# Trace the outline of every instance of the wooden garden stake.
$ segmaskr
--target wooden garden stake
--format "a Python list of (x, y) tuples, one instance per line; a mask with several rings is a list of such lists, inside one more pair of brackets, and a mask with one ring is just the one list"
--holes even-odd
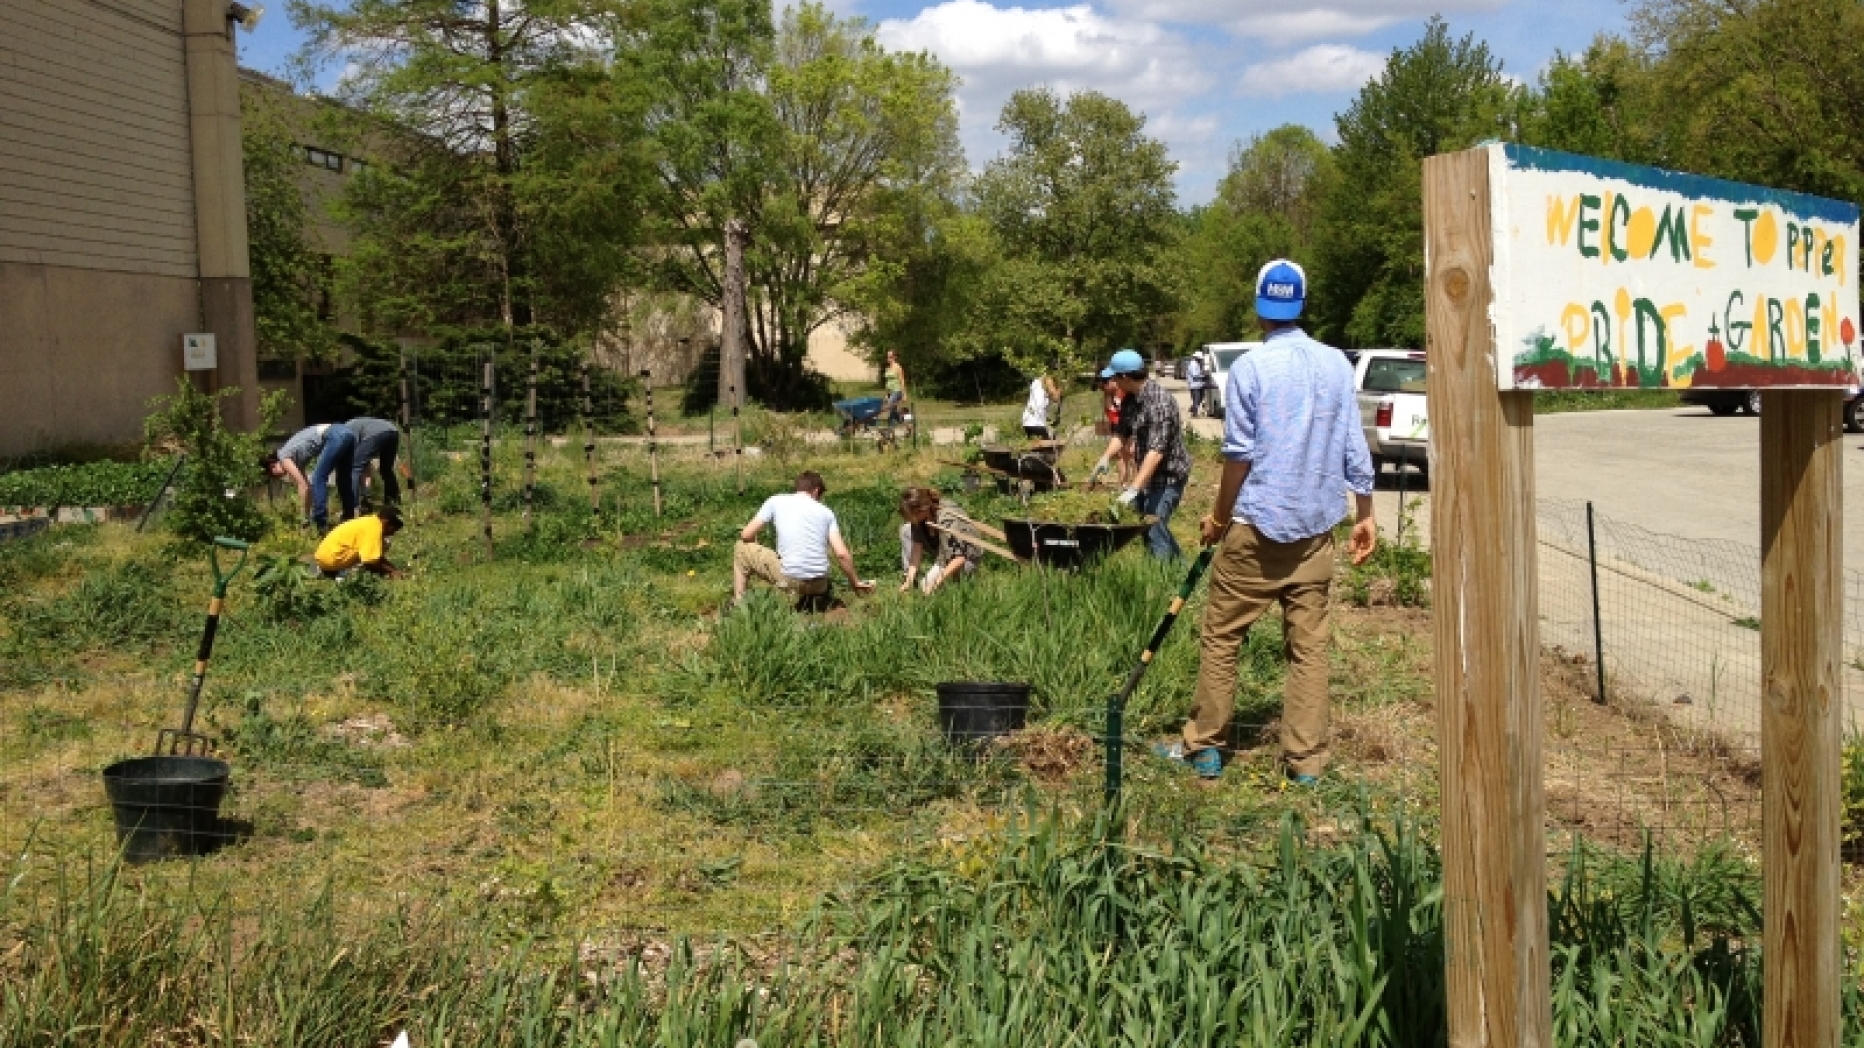
[(584, 442), (585, 463), (588, 473), (588, 488), (592, 515), (600, 512), (600, 499), (595, 461), (595, 446), (593, 429), (591, 386), (589, 363), (585, 359), (580, 366), (582, 393), (581, 407)]
[(413, 501), (416, 489), (413, 465), (414, 456), (413, 411), (413, 384), (411, 380), (408, 350), (402, 348), (400, 355), (400, 405), (399, 420), (400, 426), (408, 441), (408, 454), (399, 460), (398, 466), (403, 472), (408, 482), (409, 502)]
[(741, 497), (744, 493), (743, 460), (744, 449), (743, 444), (741, 419), (737, 394), (735, 386), (730, 389), (731, 408), (734, 431), (734, 457), (736, 464), (736, 472), (737, 494)]
[(1481, 149), (1429, 158), (1424, 165), (1428, 390), (1432, 435), (1435, 673), (1441, 739), (1446, 1003), (1450, 1048), (1550, 1048), (1551, 1036), (1538, 626), (1532, 393), (1499, 391), (1490, 314), (1492, 243), (1488, 154)]
[(495, 384), (495, 356), (488, 352), (483, 368), (481, 395), (482, 432), (480, 449), (483, 538), (486, 556), (489, 561), (494, 556), (492, 513), (492, 440), (493, 424), (492, 420)]
[(650, 474), (652, 485), (654, 511), (657, 519), (662, 516), (662, 494), (657, 461), (656, 423), (653, 405), (653, 397), (650, 371), (644, 368), (640, 373), (646, 393), (648, 436), (648, 448), (650, 459)]
[(1840, 830), (1843, 681), (1842, 516), (1842, 394), (1836, 390), (1763, 391), (1760, 423), (1762, 584), (1761, 609), (1762, 685), (1763, 936), (1763, 1044), (1769, 1048), (1837, 1048), (1841, 1034), (1841, 953)]
[(537, 424), (537, 381), (539, 367), (537, 349), (537, 342), (533, 339), (527, 378), (525, 440), (525, 466), (522, 501), (522, 516), (527, 529), (533, 525), (533, 510), (536, 466)]

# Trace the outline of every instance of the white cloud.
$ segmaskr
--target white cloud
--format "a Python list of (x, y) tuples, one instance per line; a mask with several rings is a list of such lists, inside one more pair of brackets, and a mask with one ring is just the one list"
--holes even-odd
[(1213, 135), (1217, 125), (1213, 118), (1187, 119), (1174, 115), (1173, 106), (1198, 98), (1215, 85), (1219, 56), (1204, 56), (1184, 35), (1146, 21), (1110, 17), (1085, 4), (1059, 8), (996, 7), (982, 0), (946, 0), (907, 19), (885, 19), (876, 27), (880, 43), (892, 50), (929, 51), (963, 79), (958, 95), (962, 139), (972, 167), (979, 168), (1004, 144), (994, 128), (1004, 102), (1014, 90), (1043, 84), (1062, 94), (1092, 88), (1148, 115), (1148, 132), (1165, 141), (1177, 157), (1181, 147)]
[(1356, 90), (1382, 70), (1388, 60), (1385, 55), (1341, 45), (1316, 45), (1284, 58), (1250, 66), (1243, 71), (1238, 83), (1238, 93), (1248, 96), (1279, 97), (1290, 94), (1314, 92), (1348, 92)]
[(1511, 0), (1331, 0), (1294, 8), (1283, 0), (1110, 0), (1115, 9), (1130, 17), (1165, 23), (1223, 26), (1237, 35), (1285, 42), (1365, 34), (1403, 21), (1424, 19), (1431, 15), (1491, 11), (1505, 7)]

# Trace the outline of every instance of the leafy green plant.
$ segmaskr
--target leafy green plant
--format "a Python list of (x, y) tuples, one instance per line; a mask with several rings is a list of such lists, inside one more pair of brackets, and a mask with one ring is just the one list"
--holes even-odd
[(1842, 821), (1845, 847), (1850, 858), (1855, 862), (1864, 863), (1864, 734), (1853, 734), (1844, 747), (1842, 762)]
[(72, 465), (55, 465), (0, 474), (0, 506), (43, 507), (119, 507), (144, 504), (153, 498), (173, 464), (172, 459), (131, 463), (101, 461)]
[(387, 786), (379, 755), (319, 733), (299, 707), (282, 717), (272, 716), (259, 693), (248, 694), (242, 717), (226, 734), (227, 741), (243, 761), (264, 769), (268, 775), (286, 778), (344, 781), (367, 787)]
[(269, 520), (251, 498), (248, 490), (261, 481), (258, 465), (263, 438), (284, 414), (286, 399), (281, 391), (266, 396), (262, 401), (260, 425), (255, 433), (241, 433), (225, 425), (219, 402), (238, 394), (237, 388), (226, 388), (213, 395), (202, 393), (183, 375), (174, 395), (155, 399), (153, 412), (145, 421), (145, 437), (152, 447), (175, 447), (189, 455), (189, 464), (176, 488), (174, 508), (165, 520), (169, 529), (186, 538), (208, 542), (220, 535), (256, 542), (269, 528)]
[[(1347, 561), (1339, 583), (1344, 596), (1351, 603), (1359, 606), (1388, 605), (1407, 607), (1426, 607), (1430, 602), (1431, 553), (1422, 547), (1413, 527), (1396, 541), (1388, 541), (1383, 537), (1366, 563), (1355, 565)], [(1343, 527), (1339, 533), (1343, 545), (1346, 531)]]

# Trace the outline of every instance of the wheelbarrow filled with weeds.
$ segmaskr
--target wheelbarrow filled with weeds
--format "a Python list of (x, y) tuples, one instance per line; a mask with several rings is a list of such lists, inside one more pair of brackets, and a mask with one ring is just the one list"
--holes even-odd
[[(119, 845), (127, 862), (140, 863), (171, 857), (203, 854), (224, 843), (228, 836), (219, 819), (219, 807), (230, 781), (230, 765), (212, 756), (211, 739), (192, 729), (229, 583), (245, 564), (249, 544), (221, 536), (208, 548), (216, 587), (209, 605), (181, 726), (159, 731), (153, 755), (114, 762), (103, 770), (104, 787), (112, 808)], [(218, 565), (217, 548), (239, 551), (239, 560), (224, 573)]]

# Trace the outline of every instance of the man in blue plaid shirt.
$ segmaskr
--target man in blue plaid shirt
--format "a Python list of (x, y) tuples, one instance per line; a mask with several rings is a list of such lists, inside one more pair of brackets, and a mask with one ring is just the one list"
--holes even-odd
[(1123, 425), (1131, 411), (1131, 444), (1139, 469), (1119, 497), (1120, 502), (1158, 519), (1145, 535), (1151, 554), (1162, 559), (1177, 559), (1182, 553), (1169, 528), (1170, 518), (1181, 501), (1191, 472), (1191, 459), (1184, 443), (1182, 418), (1175, 398), (1148, 375), (1144, 360), (1135, 350), (1123, 349), (1113, 355), (1108, 367), (1101, 372), (1102, 379), (1112, 379), (1128, 399), (1122, 410)]

